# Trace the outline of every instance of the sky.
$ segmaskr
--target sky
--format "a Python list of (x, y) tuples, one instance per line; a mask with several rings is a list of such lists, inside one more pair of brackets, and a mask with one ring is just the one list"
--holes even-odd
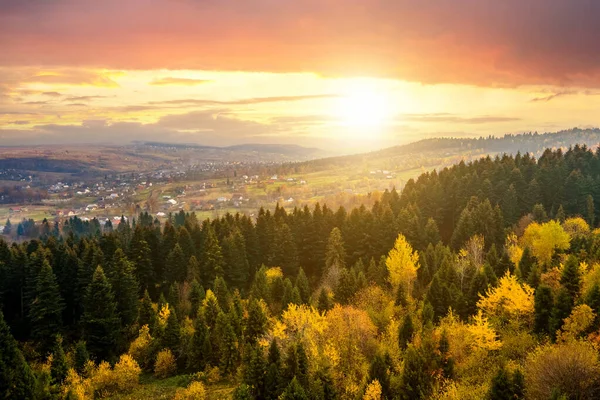
[(546, 132), (577, 127), (600, 126), (600, 2), (591, 0), (133, 0), (0, 0), (0, 145), (92, 143), (125, 144), (137, 139), (224, 146), (245, 143), (290, 143), (345, 152), (368, 150), (439, 136), (470, 137), (534, 131)]

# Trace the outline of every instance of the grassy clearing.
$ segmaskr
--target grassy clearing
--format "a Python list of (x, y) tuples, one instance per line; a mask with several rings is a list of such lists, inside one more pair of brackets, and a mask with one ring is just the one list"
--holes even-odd
[[(158, 379), (151, 375), (147, 374), (140, 377), (140, 384), (138, 388), (129, 394), (123, 395), (116, 395), (107, 399), (112, 400), (137, 400), (141, 399), (146, 400), (169, 400), (173, 398), (177, 389), (187, 387), (190, 382), (190, 375), (180, 375), (164, 379)], [(235, 388), (234, 384), (230, 382), (223, 382), (215, 384), (210, 384), (206, 385), (207, 400), (223, 400), (232, 398), (232, 394)]]

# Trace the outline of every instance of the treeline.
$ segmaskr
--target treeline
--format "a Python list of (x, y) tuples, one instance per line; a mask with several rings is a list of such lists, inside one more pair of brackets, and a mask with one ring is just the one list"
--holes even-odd
[[(238, 384), (234, 398), (335, 399), (504, 398), (559, 398), (585, 392), (590, 400), (600, 392), (600, 363), (594, 345), (598, 339), (600, 296), (600, 235), (596, 232), (595, 199), (600, 186), (600, 155), (582, 146), (566, 151), (546, 151), (538, 161), (529, 156), (487, 158), (424, 175), (408, 183), (401, 194), (389, 190), (369, 209), (363, 206), (350, 211), (322, 206), (299, 208), (288, 214), (281, 206), (272, 211), (261, 209), (256, 220), (240, 214), (200, 222), (194, 214), (176, 213), (163, 226), (146, 212), (130, 222), (123, 217), (118, 225), (101, 227), (97, 222), (72, 219), (62, 226), (45, 224), (40, 239), (10, 244), (0, 240), (0, 352), (4, 369), (0, 393), (9, 398), (103, 397), (122, 389), (110, 381), (125, 370), (137, 377), (142, 369), (161, 377), (183, 372), (193, 381), (211, 382), (224, 378)], [(570, 384), (575, 378), (570, 370), (586, 376), (577, 387)], [(575, 351), (580, 357), (563, 357)], [(548, 377), (561, 376), (547, 384)]]

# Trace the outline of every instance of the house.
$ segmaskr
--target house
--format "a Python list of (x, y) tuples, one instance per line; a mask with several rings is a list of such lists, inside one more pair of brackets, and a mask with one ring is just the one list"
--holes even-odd
[(157, 212), (156, 215), (158, 217), (164, 217), (167, 215), (163, 212)]
[(166, 202), (172, 205), (176, 205), (177, 204), (177, 200), (173, 199), (170, 199)]
[(116, 193), (111, 193), (109, 197), (112, 199), (115, 199), (119, 197), (120, 196)]
[(222, 196), (217, 198), (217, 202), (226, 202), (229, 200), (225, 197)]

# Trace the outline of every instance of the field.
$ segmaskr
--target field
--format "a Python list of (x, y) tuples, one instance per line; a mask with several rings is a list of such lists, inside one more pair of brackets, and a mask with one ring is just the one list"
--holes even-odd
[[(190, 383), (190, 377), (186, 375), (181, 375), (159, 380), (150, 375), (142, 375), (140, 378), (140, 386), (131, 393), (123, 395), (116, 395), (107, 399), (110, 400), (129, 400), (150, 399), (155, 400), (172, 399), (177, 389), (185, 387)], [(235, 386), (226, 382), (215, 384), (210, 384), (206, 385), (206, 400), (217, 400), (230, 399)]]

